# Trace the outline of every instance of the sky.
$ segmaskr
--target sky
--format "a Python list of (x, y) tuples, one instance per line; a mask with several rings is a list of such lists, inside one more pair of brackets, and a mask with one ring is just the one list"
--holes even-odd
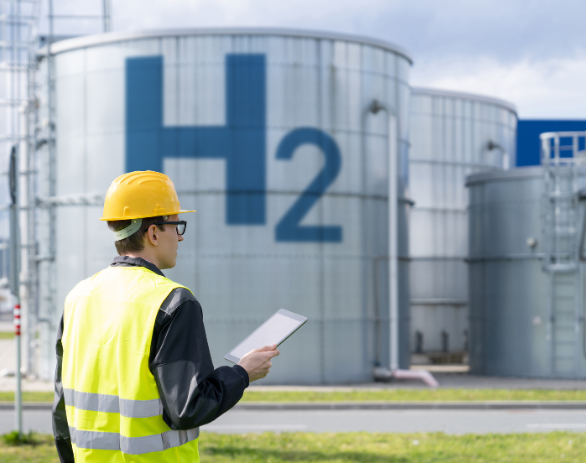
[[(518, 107), (519, 118), (586, 119), (586, 0), (307, 0), (111, 0), (114, 31), (183, 27), (203, 27), (252, 26), (314, 29), (369, 36), (395, 43), (408, 51), (414, 62), (411, 75), (411, 85), (478, 93), (508, 100)], [(102, 0), (54, 0), (56, 14), (87, 13), (94, 2), (98, 13)], [(63, 19), (57, 26), (57, 32), (69, 32), (75, 27), (83, 27), (86, 32), (97, 28), (95, 23), (76, 21), (75, 26)]]

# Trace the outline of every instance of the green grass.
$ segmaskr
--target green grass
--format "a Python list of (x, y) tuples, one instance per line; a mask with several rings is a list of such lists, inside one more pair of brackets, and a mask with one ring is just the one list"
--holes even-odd
[(253, 391), (247, 390), (244, 395), (242, 401), (247, 402), (370, 402), (426, 402), (435, 401), (439, 402), (450, 401), (577, 401), (586, 400), (586, 390), (521, 390), (499, 389), (397, 389), (365, 390), (355, 389), (351, 391), (325, 392), (314, 391), (270, 392)]
[(60, 463), (55, 449), (53, 436), (47, 435), (31, 434), (25, 435), (26, 442), (14, 438), (14, 432), (3, 436), (0, 442), (0, 463), (18, 463), (22, 462), (39, 463)]
[[(243, 397), (242, 402), (456, 402), (513, 401), (586, 401), (586, 390), (525, 390), (491, 389), (397, 389), (365, 390), (355, 389), (350, 391), (329, 392), (309, 391), (286, 391), (282, 392), (276, 391), (265, 392), (247, 390)], [(53, 402), (53, 392), (23, 392), (23, 402)], [(14, 402), (14, 392), (0, 392), (0, 402)]]
[(456, 463), (470, 462), (481, 463), (505, 462), (510, 463), (536, 463), (570, 461), (575, 462), (586, 462), (586, 435), (581, 433), (569, 433), (449, 436), (442, 433), (399, 434), (365, 433), (327, 433), (323, 434), (295, 433), (248, 435), (215, 435), (206, 433), (202, 435), (200, 448), (202, 462), (222, 463), (227, 462), (268, 462), (272, 463), (289, 462), (366, 463), (425, 463), (429, 462)]
[(9, 340), (14, 339), (14, 332), (0, 332), (0, 340)]
[(22, 445), (34, 446), (38, 445), (42, 442), (37, 438), (37, 434), (30, 431), (26, 433), (19, 434), (18, 431), (12, 431), (12, 432), (2, 435), (2, 439), (7, 446), (24, 446)]
[[(298, 433), (231, 435), (203, 433), (200, 440), (201, 463), (283, 463), (288, 462), (345, 463), (462, 463), (470, 462), (481, 463), (528, 463), (586, 462), (586, 433), (555, 432), (543, 434), (477, 435), (451, 436), (440, 433), (397, 434), (369, 433)], [(58, 463), (52, 436), (36, 435), (37, 445), (11, 446), (0, 440), (0, 463)]]

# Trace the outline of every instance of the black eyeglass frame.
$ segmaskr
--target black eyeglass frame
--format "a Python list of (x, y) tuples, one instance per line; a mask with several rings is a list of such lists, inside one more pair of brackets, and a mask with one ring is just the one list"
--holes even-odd
[[(165, 221), (161, 222), (157, 222), (152, 225), (163, 225), (167, 224), (174, 225), (178, 225), (176, 229), (177, 234), (181, 236), (186, 232), (186, 228), (187, 222), (185, 221)], [(181, 225), (183, 225), (183, 230), (180, 234), (179, 227)]]

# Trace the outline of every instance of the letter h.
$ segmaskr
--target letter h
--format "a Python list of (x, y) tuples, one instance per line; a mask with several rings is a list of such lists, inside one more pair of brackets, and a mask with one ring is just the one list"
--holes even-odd
[(264, 55), (252, 54), (227, 54), (226, 59), (226, 126), (163, 127), (163, 56), (128, 58), (126, 62), (126, 171), (145, 170), (162, 171), (163, 158), (201, 158), (224, 159), (226, 163), (226, 224), (231, 225), (261, 225), (266, 223), (266, 68)]

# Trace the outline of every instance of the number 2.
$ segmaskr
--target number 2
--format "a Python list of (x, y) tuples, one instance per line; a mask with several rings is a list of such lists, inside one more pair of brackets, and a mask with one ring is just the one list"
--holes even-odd
[(276, 159), (291, 160), (296, 149), (305, 144), (311, 144), (319, 147), (325, 156), (325, 163), (324, 167), (286, 213), (276, 226), (275, 233), (276, 241), (285, 242), (342, 242), (342, 228), (338, 226), (303, 226), (299, 224), (336, 178), (341, 168), (341, 153), (334, 139), (321, 130), (310, 128), (301, 128), (292, 131), (283, 138), (277, 150)]

